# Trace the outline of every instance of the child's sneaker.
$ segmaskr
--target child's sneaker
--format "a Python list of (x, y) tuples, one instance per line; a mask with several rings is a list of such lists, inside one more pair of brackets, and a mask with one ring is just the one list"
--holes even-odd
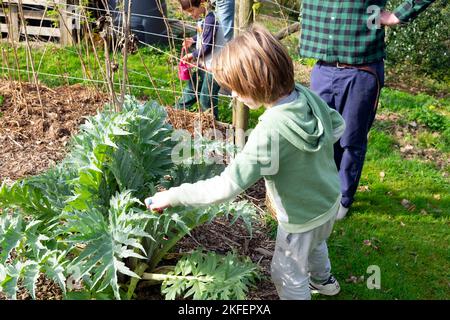
[(340, 286), (338, 282), (334, 277), (335, 276), (331, 275), (330, 276), (327, 281), (326, 281), (321, 284), (314, 283), (311, 279), (310, 281), (309, 288), (310, 286), (311, 293), (318, 293), (324, 295), (330, 296), (337, 295), (340, 291)]

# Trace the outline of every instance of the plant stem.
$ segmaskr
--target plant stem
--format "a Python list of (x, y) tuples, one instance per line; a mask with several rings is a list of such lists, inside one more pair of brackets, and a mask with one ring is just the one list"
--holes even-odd
[(143, 273), (142, 278), (144, 280), (149, 280), (162, 282), (166, 280), (176, 279), (189, 280), (196, 280), (206, 282), (212, 282), (214, 279), (212, 277), (202, 276), (185, 276), (169, 275), (165, 274), (147, 273)]
[(149, 264), (149, 270), (153, 270), (162, 259), (173, 246), (182, 238), (187, 234), (184, 232), (180, 232), (179, 234), (175, 235), (165, 244), (163, 249), (158, 252), (157, 253), (157, 254), (152, 257)]
[[(128, 287), (127, 295), (127, 299), (130, 300), (132, 297), (136, 288), (137, 284), (140, 279), (138, 278), (134, 278), (134, 277), (130, 279), (130, 284)], [(139, 263), (137, 267), (134, 271), (137, 275), (141, 277), (147, 269), (149, 266), (145, 263), (141, 263), (143, 262)]]
[[(122, 90), (121, 95), (120, 102), (123, 106), (124, 100), (125, 92), (127, 88), (128, 76), (128, 64), (127, 66), (128, 52), (129, 34), (130, 28), (131, 6), (132, 0), (128, 0), (128, 7), (126, 12), (125, 9), (125, 2), (123, 2), (123, 24), (124, 37), (123, 56), (123, 75)], [(116, 110), (119, 111), (121, 110)]]

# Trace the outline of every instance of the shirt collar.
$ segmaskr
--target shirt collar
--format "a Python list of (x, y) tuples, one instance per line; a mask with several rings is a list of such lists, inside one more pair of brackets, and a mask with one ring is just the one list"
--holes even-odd
[(283, 97), (276, 101), (272, 106), (273, 107), (279, 106), (285, 104), (290, 103), (296, 100), (298, 96), (298, 94), (296, 90), (294, 89), (290, 94)]

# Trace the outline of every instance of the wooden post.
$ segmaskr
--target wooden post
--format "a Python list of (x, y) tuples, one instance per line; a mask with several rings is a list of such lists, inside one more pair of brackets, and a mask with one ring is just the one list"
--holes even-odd
[(132, 0), (128, 0), (128, 5), (126, 8), (126, 2), (124, 1), (121, 3), (123, 4), (122, 23), (124, 36), (123, 57), (123, 72), (122, 89), (120, 102), (121, 104), (117, 112), (121, 111), (125, 98), (124, 99), (127, 88), (128, 78), (128, 50), (129, 38), (131, 26), (131, 14)]
[[(235, 7), (234, 26), (235, 26), (234, 33), (234, 37), (238, 36), (239, 32), (239, 15), (235, 13), (238, 12), (239, 12), (240, 5), (239, 1), (241, 0), (237, 0), (236, 2), (235, 0)], [(232, 126), (235, 130), (236, 126), (236, 117), (237, 119), (236, 111), (237, 107), (236, 106), (237, 102), (235, 98), (233, 98), (232, 103)], [(235, 142), (233, 138), (233, 142), (236, 143), (236, 140)]]
[(10, 3), (9, 6), (9, 13), (7, 14), (5, 13), (8, 23), (8, 37), (9, 35), (11, 41), (18, 42), (20, 39), (20, 34), (19, 29), (20, 31), (19, 22), (18, 5), (16, 4)]
[(63, 46), (72, 45), (74, 44), (73, 29), (73, 19), (72, 15), (68, 13), (69, 5), (69, 1), (65, 0), (59, 0), (59, 4), (63, 10), (59, 10), (60, 16), (59, 20), (60, 36), (60, 44)]
[[(242, 103), (235, 99), (233, 107), (233, 123), (236, 132), (235, 143), (238, 148), (243, 148), (245, 144), (245, 132), (248, 128), (249, 114), (249, 108)], [(235, 30), (235, 34), (239, 34), (240, 30), (245, 30), (251, 23), (253, 18), (252, 11), (253, 0), (239, 0), (237, 24), (238, 29)]]

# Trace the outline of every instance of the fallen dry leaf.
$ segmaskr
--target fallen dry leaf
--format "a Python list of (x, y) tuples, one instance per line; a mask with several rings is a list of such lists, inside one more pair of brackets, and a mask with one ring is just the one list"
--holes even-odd
[(359, 192), (370, 192), (369, 186), (365, 185), (363, 186), (359, 186), (358, 189)]
[(408, 200), (406, 199), (402, 199), (401, 203), (403, 207), (404, 206), (408, 211), (414, 211), (416, 208), (416, 206)]
[(407, 153), (413, 150), (415, 148), (412, 145), (408, 144), (406, 145), (405, 146), (400, 148), (400, 152), (405, 153)]
[(364, 275), (358, 277), (353, 275), (350, 275), (348, 279), (345, 280), (346, 283), (352, 283), (357, 284), (355, 283), (360, 283), (364, 282), (365, 277), (364, 276)]
[(404, 207), (408, 207), (411, 203), (406, 199), (402, 199), (401, 203)]
[(379, 247), (373, 243), (375, 242), (379, 242), (377, 243), (381, 242), (377, 239), (375, 238), (372, 238), (372, 240), (364, 240), (363, 243), (365, 245), (371, 247), (375, 250), (379, 250)]

